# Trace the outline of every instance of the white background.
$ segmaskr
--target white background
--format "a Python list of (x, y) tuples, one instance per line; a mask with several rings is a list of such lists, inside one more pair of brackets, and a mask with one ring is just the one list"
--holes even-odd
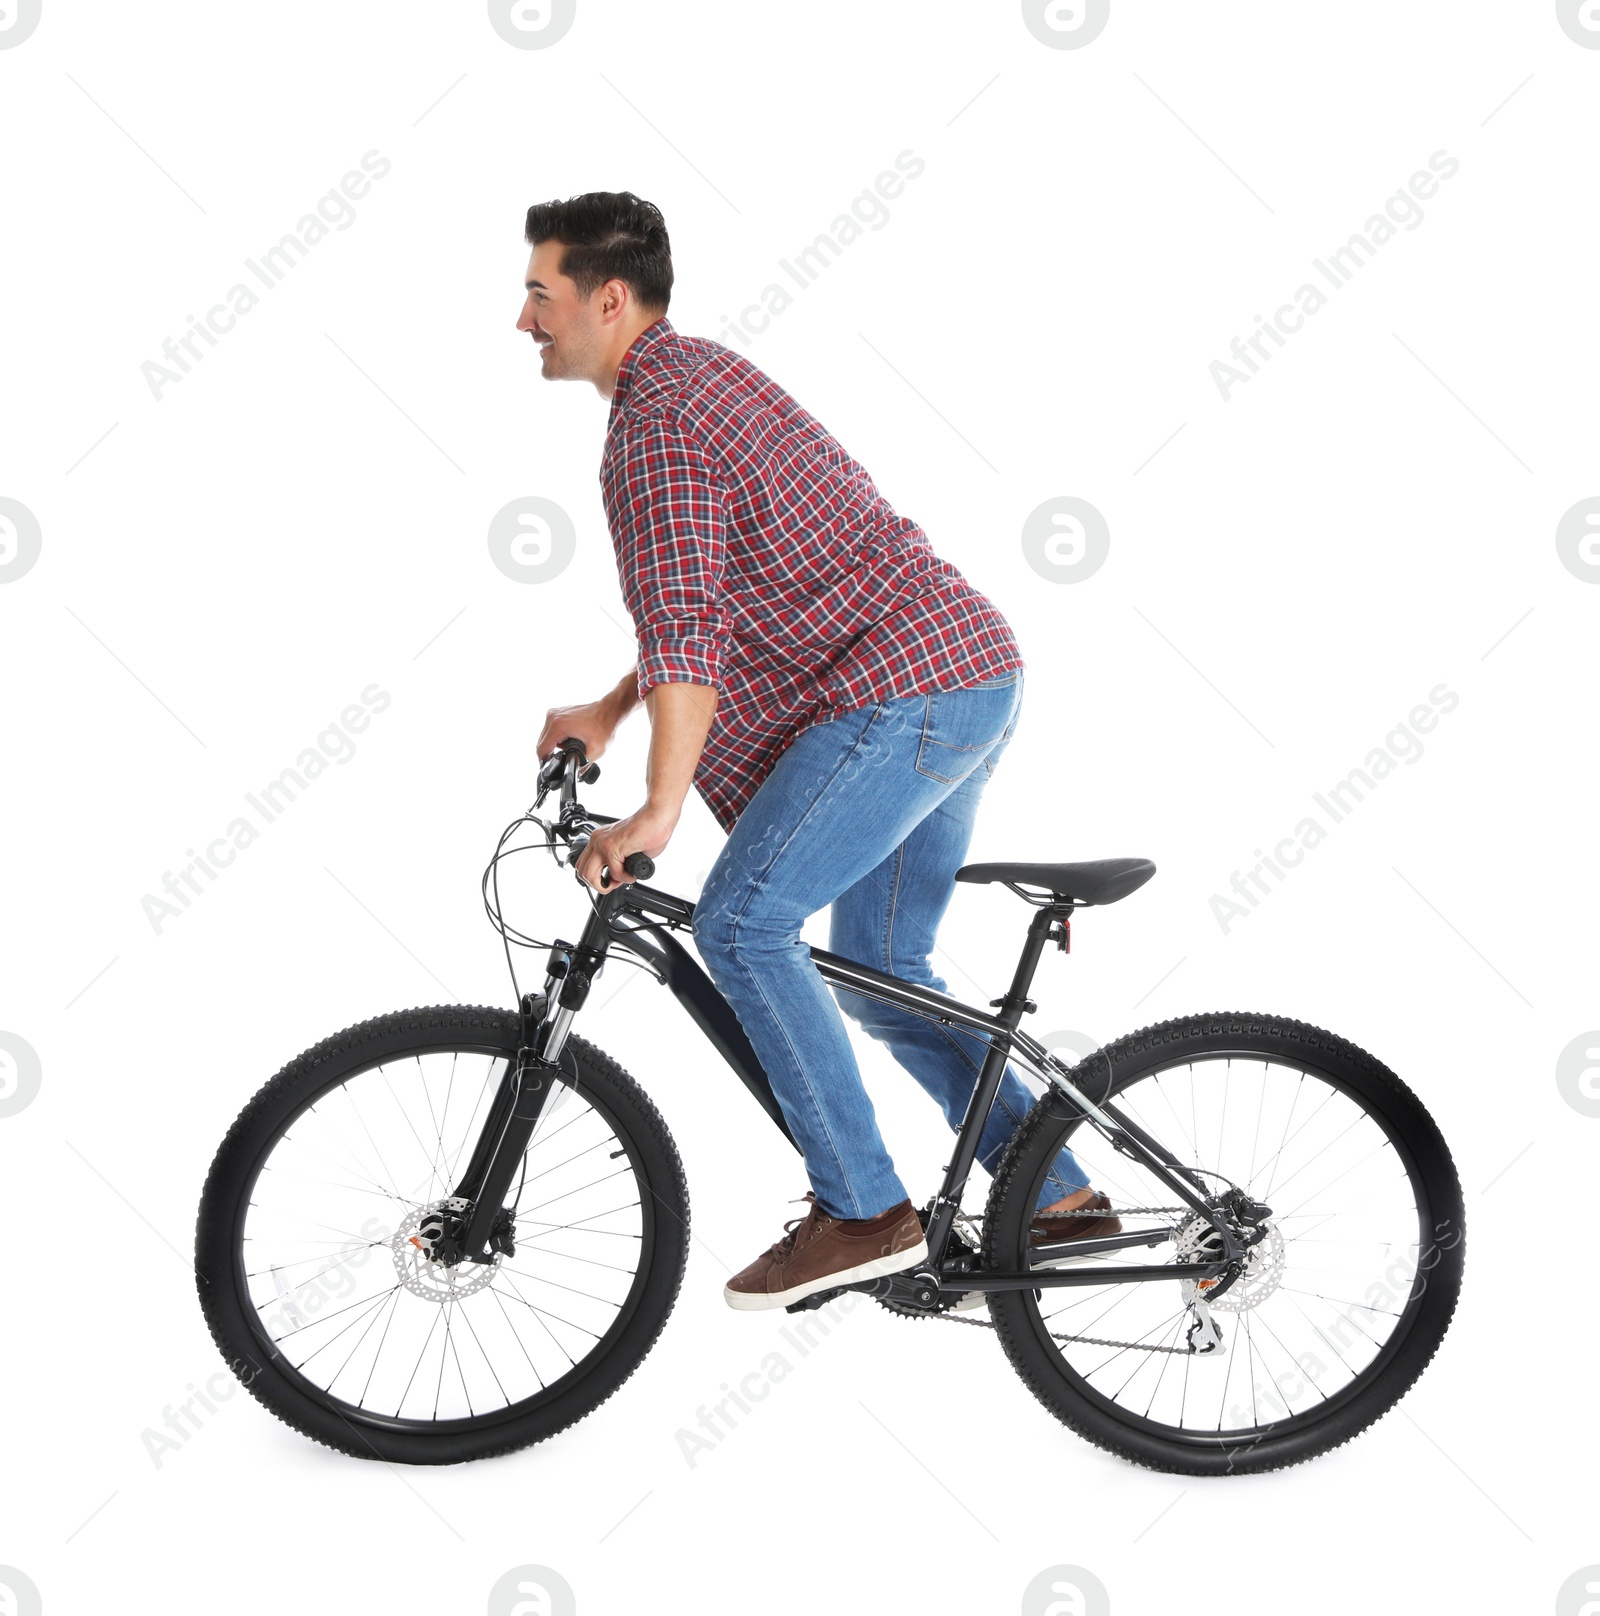
[[(1557, 1091), (1557, 1055), (1595, 1025), (1594, 588), (1559, 561), (1556, 523), (1597, 487), (1593, 204), (1600, 55), (1567, 37), (1552, 7), (1125, 3), (1090, 45), (1049, 49), (1011, 5), (579, 4), (571, 31), (548, 49), (513, 49), (476, 5), (120, 6), (46, 0), (36, 33), (0, 57), (0, 491), (38, 518), (42, 557), (0, 593), (5, 785), (0, 1025), (39, 1052), (42, 1092), (0, 1127), (9, 1268), (0, 1345), (7, 1427), (0, 1561), (28, 1572), (50, 1611), (478, 1610), (510, 1566), (555, 1566), (584, 1610), (1013, 1610), (1043, 1568), (1088, 1566), (1124, 1612), (1550, 1609), (1564, 1580), (1600, 1555), (1585, 1472), (1595, 1439), (1588, 1197), (1600, 1127)], [(457, 1470), (393, 1470), (321, 1450), (238, 1394), (158, 1469), (141, 1436), (219, 1367), (186, 1266), (199, 1187), (216, 1143), (250, 1093), (298, 1050), (364, 1016), (419, 1003), (509, 1001), (503, 962), (475, 886), (499, 828), (528, 802), (544, 708), (600, 695), (634, 655), (595, 482), (607, 407), (587, 386), (545, 386), (518, 317), (527, 205), (589, 189), (632, 189), (662, 206), (674, 241), (677, 328), (712, 337), (907, 149), (927, 170), (746, 352), (816, 414), (1014, 625), (1028, 665), (1027, 706), (980, 816), (972, 857), (1151, 856), (1160, 873), (1134, 900), (1080, 918), (1072, 957), (1045, 956), (1032, 1030), (1108, 1037), (1188, 1010), (1271, 1010), (1335, 1029), (1394, 1067), (1440, 1120), (1468, 1191), (1468, 1285), (1442, 1352), (1401, 1406), (1353, 1443), (1300, 1469), (1206, 1482), (1134, 1469), (1074, 1437), (1031, 1399), (990, 1336), (857, 1310), (713, 1452), (689, 1467), (674, 1434), (772, 1349), (785, 1318), (728, 1311), (721, 1282), (771, 1240), (804, 1185), (797, 1163), (668, 995), (616, 965), (578, 1025), (645, 1083), (686, 1157), (698, 1234), (679, 1307), (644, 1367), (597, 1415), (540, 1447)], [(358, 745), (158, 934), (140, 905), (374, 682), (393, 697)], [(1227, 403), (1207, 370), (1441, 150), (1460, 172)], [(1442, 682), (1460, 704), (1268, 899), (1224, 934), (1209, 904)], [(393, 172), (158, 403), (140, 371), (373, 149)], [(1027, 916), (1004, 889), (958, 889), (935, 968), (969, 1001), (1003, 991)], [(577, 525), (577, 557), (557, 579), (527, 588), (490, 563), (489, 518), (526, 494), (558, 501)], [(1110, 524), (1110, 559), (1081, 583), (1041, 579), (1019, 543), (1027, 513), (1061, 494), (1091, 500)], [(864, 1071), (913, 1194), (931, 1191), (946, 1135), (924, 1096), (858, 1029)], [(722, 838), (693, 796), (657, 880), (692, 898)], [(647, 720), (636, 713), (586, 800), (619, 815), (639, 804)], [(569, 873), (547, 868), (523, 922), (572, 937), (586, 909)]]

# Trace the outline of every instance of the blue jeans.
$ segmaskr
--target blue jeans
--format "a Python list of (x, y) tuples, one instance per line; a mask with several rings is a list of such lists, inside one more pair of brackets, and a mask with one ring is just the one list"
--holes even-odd
[[(823, 981), (799, 932), (809, 916), (832, 904), (830, 951), (942, 992), (949, 991), (928, 958), (969, 845), (979, 797), (1011, 737), (1022, 701), (1022, 671), (972, 686), (890, 699), (840, 713), (799, 732), (744, 810), (708, 875), (694, 912), (693, 935), (711, 978), (734, 1009), (761, 1061), (804, 1160), (818, 1204), (835, 1218), (871, 1218), (908, 1198), (879, 1131), (841, 1015), (841, 1007), (890, 1050), (959, 1127), (989, 1045), (977, 1032), (946, 1027)], [(1009, 1066), (980, 1138), (979, 1161), (992, 1173), (1034, 1097)], [(1061, 1151), (1037, 1202), (1048, 1205), (1090, 1183), (1070, 1150)], [(977, 970), (999, 968), (993, 958), (973, 960)]]

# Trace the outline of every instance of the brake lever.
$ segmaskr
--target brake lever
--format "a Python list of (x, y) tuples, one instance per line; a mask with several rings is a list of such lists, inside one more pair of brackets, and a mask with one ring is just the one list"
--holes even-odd
[[(589, 843), (593, 830), (599, 828), (597, 821), (600, 816), (586, 814), (584, 822), (589, 828), (568, 839), (569, 852), (568, 867), (575, 867)], [(636, 880), (649, 880), (655, 873), (654, 860), (640, 850), (626, 855), (623, 863), (625, 871)], [(601, 889), (608, 892), (620, 883), (611, 882)], [(616, 819), (607, 819), (606, 823), (616, 823)]]
[(568, 758), (571, 754), (564, 748), (552, 753), (541, 766), (538, 777), (538, 789), (534, 806), (539, 808), (552, 790), (564, 780)]

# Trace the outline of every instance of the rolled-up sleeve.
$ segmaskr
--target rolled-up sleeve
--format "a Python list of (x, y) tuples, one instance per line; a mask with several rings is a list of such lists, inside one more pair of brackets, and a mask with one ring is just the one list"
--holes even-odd
[(727, 541), (727, 495), (712, 460), (698, 440), (670, 421), (652, 420), (634, 425), (607, 485), (607, 509), (624, 600), (633, 619), (639, 645), (638, 690), (641, 698), (655, 684), (681, 682), (721, 686), (732, 623), (723, 588)]

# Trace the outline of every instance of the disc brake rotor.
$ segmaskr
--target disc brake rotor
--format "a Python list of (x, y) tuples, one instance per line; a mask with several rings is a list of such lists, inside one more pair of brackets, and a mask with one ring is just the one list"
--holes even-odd
[[(1193, 1301), (1197, 1296), (1216, 1312), (1239, 1313), (1255, 1309), (1279, 1288), (1285, 1268), (1285, 1242), (1275, 1220), (1264, 1220), (1265, 1235), (1247, 1252), (1243, 1271), (1231, 1286), (1213, 1298), (1217, 1280), (1181, 1281), (1185, 1301)], [(1219, 1260), (1223, 1254), (1222, 1241), (1215, 1228), (1199, 1214), (1191, 1214), (1179, 1227), (1175, 1236), (1175, 1261), (1181, 1263)]]
[(463, 1262), (450, 1267), (434, 1261), (433, 1252), (443, 1233), (445, 1214), (460, 1215), (468, 1210), (470, 1202), (456, 1197), (447, 1197), (414, 1210), (401, 1223), (390, 1241), (393, 1262), (401, 1284), (412, 1294), (440, 1305), (475, 1294), (493, 1283), (504, 1258), (498, 1251), (488, 1263)]

